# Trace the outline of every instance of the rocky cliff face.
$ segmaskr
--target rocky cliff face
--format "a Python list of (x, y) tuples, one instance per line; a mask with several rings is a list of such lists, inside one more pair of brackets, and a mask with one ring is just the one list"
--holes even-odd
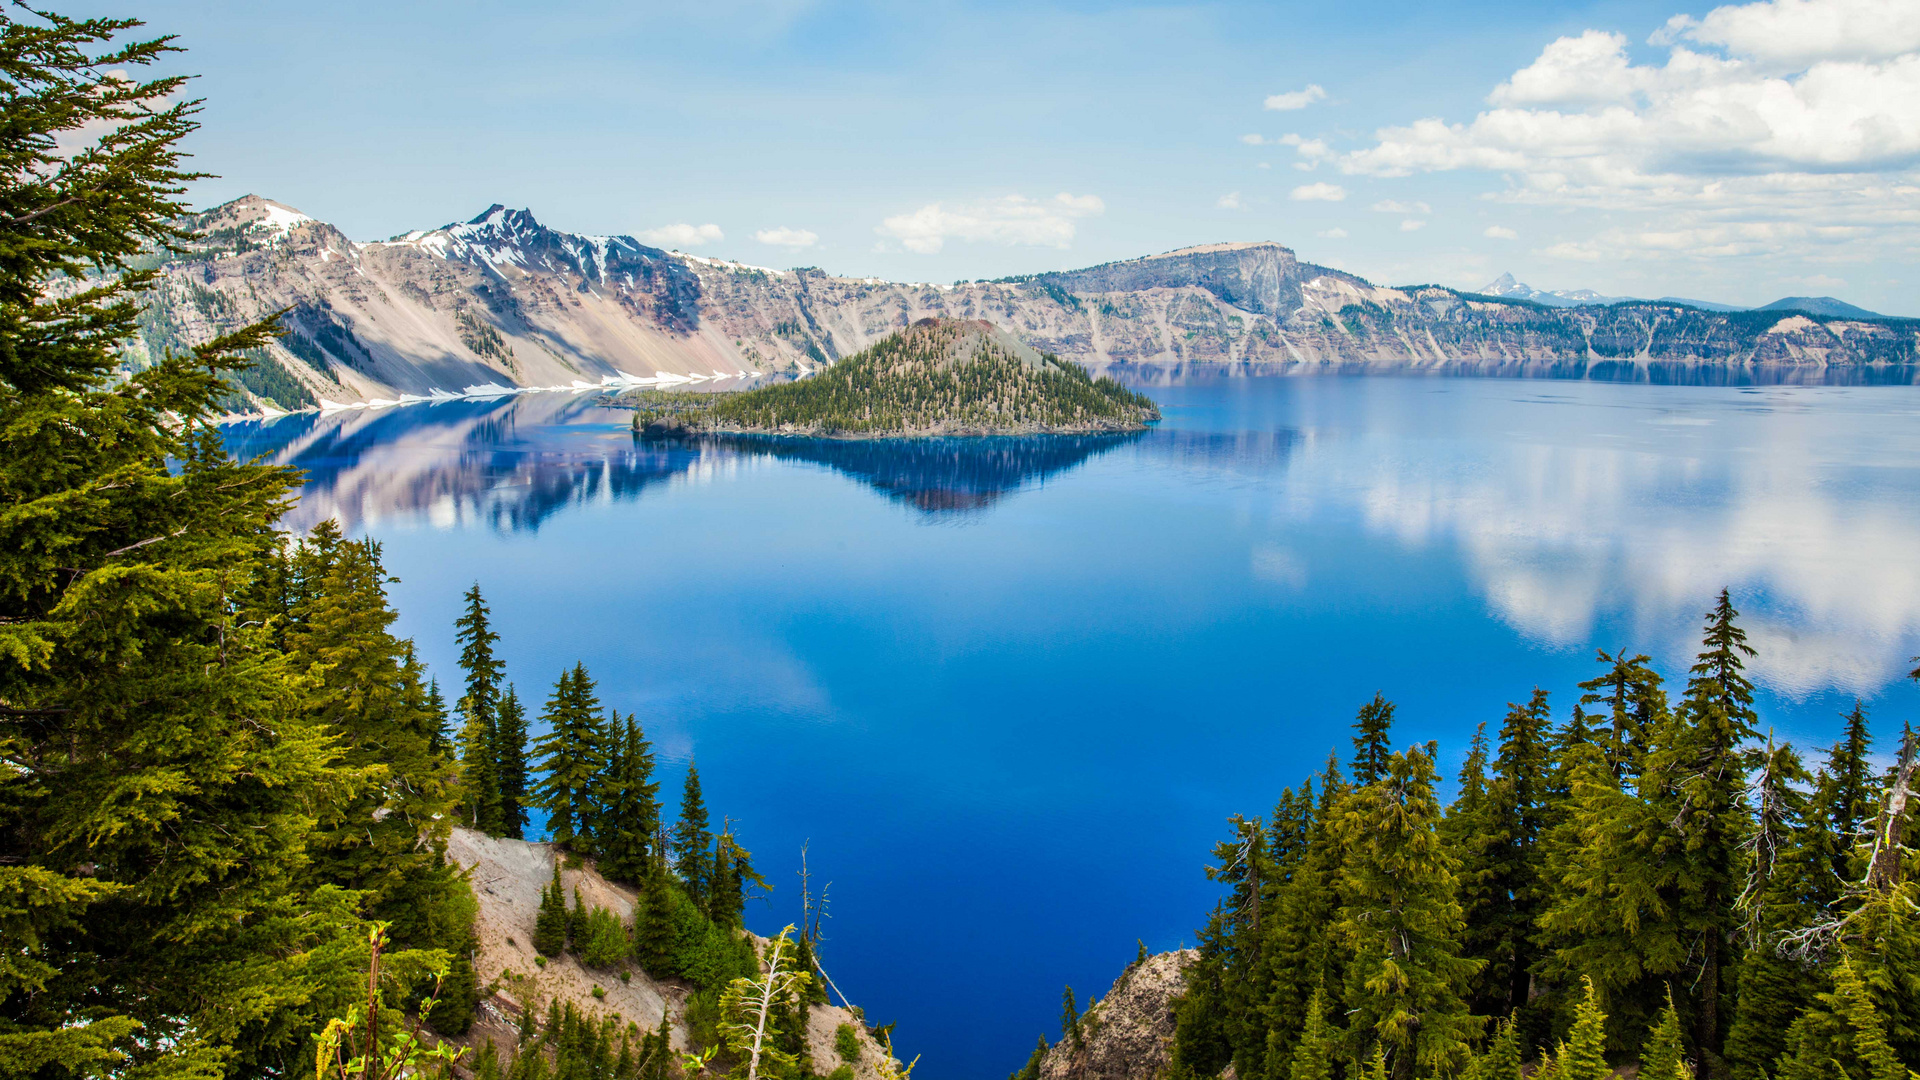
[(1198, 959), (1194, 949), (1156, 955), (1124, 971), (1106, 996), (1088, 1008), (1082, 1018), (1082, 1037), (1078, 1046), (1070, 1038), (1051, 1048), (1040, 1066), (1040, 1080), (1153, 1080), (1168, 1064), (1174, 1028), (1173, 1002), (1184, 992), (1185, 970)]
[(567, 387), (608, 382), (727, 378), (750, 372), (806, 371), (862, 349), (926, 317), (992, 321), (1037, 348), (1096, 367), (1117, 363), (1261, 363), (1303, 368), (1417, 364), (1578, 373), (1593, 365), (1864, 365), (1920, 362), (1920, 322), (1752, 312), (1712, 313), (1663, 302), (1553, 308), (1433, 287), (1387, 288), (1304, 262), (1279, 244), (1216, 244), (1073, 271), (1000, 281), (934, 285), (834, 277), (815, 269), (777, 270), (662, 251), (627, 237), (586, 236), (551, 230), (526, 211), (494, 206), (472, 220), (362, 243), (289, 207), (250, 195), (210, 211), (193, 222), (202, 239), (168, 264), (130, 361), (206, 340), (219, 331), (285, 308), (289, 335), (260, 359), (274, 377), (254, 379), (250, 397), (262, 406), (384, 400), (477, 387)]

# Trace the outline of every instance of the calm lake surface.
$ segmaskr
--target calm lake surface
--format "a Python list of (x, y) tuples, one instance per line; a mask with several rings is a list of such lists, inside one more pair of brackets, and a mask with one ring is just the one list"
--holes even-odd
[(1903, 678), (1920, 643), (1920, 390), (1912, 387), (1698, 387), (1439, 377), (1253, 377), (1159, 372), (1132, 376), (1164, 406), (1165, 422), (1137, 438), (754, 444), (664, 448), (632, 441), (625, 413), (570, 394), (283, 418), (228, 429), (234, 449), (309, 470), (295, 528), (331, 515), (383, 544), (401, 620), (444, 685), (459, 682), (452, 628), (462, 590), (477, 580), (493, 606), (512, 680), (536, 709), (563, 668), (584, 660), (609, 707), (636, 713), (661, 751), (664, 795), (677, 796), (684, 764), (696, 756), (716, 822), (727, 815), (776, 892), (748, 916), (762, 933), (799, 920), (799, 849), (832, 899), (822, 958), (833, 980), (876, 1021), (899, 1020), (897, 1043), (927, 1080), (1003, 1077), (1056, 1025), (1062, 984), (1102, 995), (1142, 940), (1155, 952), (1189, 943), (1216, 895), (1200, 870), (1229, 813), (1265, 814), (1281, 790), (1348, 745), (1352, 713), (1377, 690), (1399, 703), (1398, 743), (1439, 739), (1451, 771), (1475, 728), (1543, 685), (1563, 718), (1600, 648), (1636, 648), (1682, 679), (1705, 611), (1721, 586), (1730, 586), (1754, 646), (1764, 723), (1799, 742), (1830, 743), (1853, 696), (1868, 699), (1883, 736), (1913, 715), (1920, 696)]

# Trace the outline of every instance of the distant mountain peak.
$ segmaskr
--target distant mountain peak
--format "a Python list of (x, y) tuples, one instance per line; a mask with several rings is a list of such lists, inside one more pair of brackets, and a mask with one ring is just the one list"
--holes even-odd
[(1541, 290), (1516, 280), (1511, 272), (1504, 272), (1497, 279), (1476, 291), (1484, 295), (1526, 300), (1551, 306), (1567, 307), (1590, 305), (1603, 305), (1636, 299), (1632, 297), (1603, 295), (1592, 290)]
[(193, 223), (197, 230), (204, 232), (236, 228), (244, 228), (253, 233), (264, 231), (282, 235), (296, 226), (313, 223), (315, 219), (288, 205), (253, 194), (249, 194), (212, 208), (199, 215)]
[(1845, 302), (1829, 296), (1812, 297), (1804, 296), (1782, 297), (1755, 310), (1766, 311), (1799, 311), (1832, 317), (1873, 319), (1886, 317), (1877, 313)]

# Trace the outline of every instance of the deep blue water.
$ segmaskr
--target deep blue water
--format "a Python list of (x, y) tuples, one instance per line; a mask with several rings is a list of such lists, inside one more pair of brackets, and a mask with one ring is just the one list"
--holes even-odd
[(1399, 742), (1438, 739), (1455, 763), (1474, 729), (1542, 685), (1563, 717), (1598, 648), (1632, 647), (1681, 674), (1712, 596), (1730, 586), (1756, 648), (1764, 720), (1786, 737), (1826, 743), (1854, 694), (1870, 699), (1883, 734), (1915, 712), (1907, 662), (1920, 648), (1920, 391), (1910, 387), (1694, 387), (1468, 378), (1191, 376), (1148, 380), (1166, 421), (1132, 438), (888, 443), (751, 443), (672, 449), (637, 444), (598, 398), (551, 395), (283, 419), (229, 428), (234, 445), (311, 471), (295, 527), (330, 515), (383, 542), (401, 622), (444, 683), (458, 681), (451, 631), (462, 589), (478, 580), (494, 608), (512, 681), (537, 704), (565, 665), (585, 661), (609, 707), (636, 713), (663, 753), (665, 791), (677, 795), (683, 763), (697, 756), (711, 809), (730, 818), (776, 892), (748, 918), (763, 933), (798, 918), (798, 854), (807, 842), (816, 883), (831, 880), (826, 970), (874, 1020), (899, 1020), (897, 1041), (929, 1080), (1004, 1076), (1056, 1022), (1062, 984), (1100, 995), (1143, 940), (1155, 951), (1188, 943), (1215, 895), (1200, 870), (1227, 814), (1266, 812), (1280, 791), (1347, 744), (1353, 710), (1378, 690), (1400, 704)]

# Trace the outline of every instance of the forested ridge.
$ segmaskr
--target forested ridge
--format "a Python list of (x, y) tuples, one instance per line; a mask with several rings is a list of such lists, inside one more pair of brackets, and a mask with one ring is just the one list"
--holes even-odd
[[(711, 826), (696, 769), (688, 767), (676, 822), (663, 825), (652, 747), (635, 718), (606, 711), (584, 666), (562, 672), (539, 712), (547, 734), (528, 741), (530, 710), (506, 676), (487, 604), (476, 584), (455, 627), (463, 679), (452, 703), (393, 625), (379, 544), (345, 537), (328, 521), (298, 539), (277, 528), (301, 479), (295, 470), (233, 460), (213, 426), (224, 401), (276, 331), (274, 317), (128, 372), (119, 363), (155, 279), (153, 250), (187, 242), (180, 140), (197, 126), (182, 77), (140, 81), (126, 75), (177, 51), (167, 38), (126, 41), (136, 20), (69, 20), (16, 7), (0, 18), (0, 650), (0, 1077), (356, 1077), (659, 1078), (722, 1072), (800, 1078), (815, 1071), (798, 1039), (816, 988), (808, 931), (760, 950), (742, 928), (742, 907), (761, 881), (730, 825)], [(666, 1031), (640, 1032), (571, 1002), (527, 1002), (518, 1054), (463, 1057), (440, 1040), (467, 1032), (484, 994), (473, 973), (476, 897), (445, 851), (456, 824), (504, 837), (525, 836), (538, 812), (564, 860), (585, 861), (642, 893), (631, 925), (552, 891), (535, 936), (543, 953), (573, 952), (593, 968), (680, 981), (692, 1058), (670, 1055)]]
[(990, 325), (978, 321), (928, 319), (797, 381), (724, 395), (648, 394), (636, 398), (635, 430), (761, 432), (858, 436), (1013, 432), (1137, 430), (1160, 416), (1152, 400), (1050, 354), (1037, 354)]
[[(1920, 870), (1913, 861), (1915, 737), (1908, 725), (1891, 768), (1875, 767), (1866, 711), (1856, 703), (1839, 740), (1812, 760), (1758, 728), (1745, 664), (1752, 654), (1725, 592), (1707, 619), (1703, 648), (1676, 695), (1644, 655), (1600, 653), (1601, 668), (1557, 724), (1544, 690), (1511, 707), (1493, 736), (1483, 723), (1458, 774), (1457, 796), (1442, 805), (1435, 743), (1392, 750), (1393, 705), (1378, 695), (1358, 712), (1351, 757), (1282, 792), (1268, 818), (1233, 816), (1206, 872), (1227, 891), (1205, 924), (1177, 1011), (1168, 1080), (1221, 1076), (1278, 1080), (1444, 1077), (1598, 1080), (1625, 1066), (1661, 1080), (1910, 1080), (1920, 1053)], [(1084, 1037), (1069, 989), (1063, 1040)], [(1037, 1077), (1044, 1042), (1018, 1080)]]

